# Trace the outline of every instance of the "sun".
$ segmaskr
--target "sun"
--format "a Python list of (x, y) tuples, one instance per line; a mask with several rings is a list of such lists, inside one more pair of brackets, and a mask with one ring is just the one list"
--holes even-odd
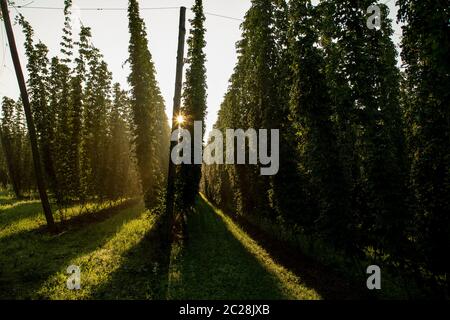
[(183, 124), (185, 121), (185, 117), (181, 114), (177, 116), (176, 119), (177, 123), (179, 124)]

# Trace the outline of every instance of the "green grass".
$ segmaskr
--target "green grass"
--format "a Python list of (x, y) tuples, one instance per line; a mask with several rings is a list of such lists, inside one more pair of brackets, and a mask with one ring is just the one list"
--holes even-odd
[(189, 241), (174, 246), (172, 250), (172, 259), (170, 269), (170, 277), (169, 298), (174, 299), (299, 299), (321, 299), (320, 295), (313, 289), (306, 286), (300, 278), (273, 260), (270, 255), (229, 218), (219, 211), (213, 208), (203, 197), (198, 203), (196, 210), (188, 217), (188, 225)]
[[(0, 205), (0, 299), (159, 299), (165, 297), (165, 284), (167, 280), (167, 272), (160, 266), (157, 242), (151, 240), (155, 218), (145, 210), (142, 204), (134, 205), (126, 209), (118, 209), (105, 220), (72, 227), (57, 235), (50, 235), (43, 230), (45, 223), (39, 201), (22, 201), (14, 203), (6, 203), (2, 201)], [(66, 288), (67, 277), (66, 270), (69, 265), (78, 265), (81, 269), (81, 290), (71, 291)], [(66, 219), (74, 218), (79, 207), (75, 207), (68, 211)]]
[[(156, 216), (145, 210), (142, 203), (131, 202), (126, 205), (117, 205), (111, 208), (97, 207), (102, 210), (96, 213), (85, 211), (81, 214), (79, 205), (68, 208), (65, 213), (65, 224), (59, 224), (61, 231), (56, 235), (47, 233), (41, 207), (39, 201), (17, 201), (0, 193), (0, 299), (299, 299), (319, 299), (324, 298), (307, 281), (280, 264), (261, 246), (228, 217), (213, 207), (203, 198), (199, 198), (195, 212), (188, 218), (189, 240), (185, 242), (176, 242), (172, 247), (170, 269), (168, 269), (168, 253), (162, 252), (156, 233)], [(69, 276), (66, 272), (69, 265), (78, 265), (81, 270), (81, 290), (70, 291), (65, 285)]]

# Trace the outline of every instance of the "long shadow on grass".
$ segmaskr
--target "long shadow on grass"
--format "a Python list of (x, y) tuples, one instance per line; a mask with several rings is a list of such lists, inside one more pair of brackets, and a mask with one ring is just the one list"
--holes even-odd
[(242, 299), (246, 300), (253, 299), (292, 299), (282, 287), (279, 279), (256, 259), (228, 229), (224, 222), (203, 200), (199, 199), (197, 204), (196, 211), (189, 216), (188, 223), (189, 240), (185, 243), (175, 261), (172, 261), (170, 290), (169, 295), (171, 299), (188, 299), (201, 300), (208, 299), (217, 300)]
[(55, 235), (51, 235), (39, 229), (30, 231), (16, 233), (0, 240), (0, 288), (0, 299), (21, 299), (36, 298), (36, 292), (50, 276), (67, 267), (73, 259), (91, 252), (100, 247), (116, 234), (120, 226), (140, 215), (143, 210), (137, 210), (136, 206), (125, 210), (114, 210), (114, 214), (106, 215), (106, 220), (94, 222), (81, 228), (77, 228)]
[[(27, 200), (25, 199), (17, 199), (14, 197), (9, 195), (2, 192), (0, 192), (0, 207), (3, 206), (7, 206), (15, 203), (22, 200)], [(1, 213), (1, 209), (0, 211)]]
[[(80, 214), (75, 215), (65, 220), (56, 222), (56, 234), (61, 233), (82, 228), (82, 227), (93, 223), (97, 223), (106, 220), (125, 209), (139, 203), (140, 199), (129, 199), (121, 203), (100, 209), (94, 212), (86, 211)], [(38, 215), (43, 215), (40, 201), (36, 201), (34, 202), (29, 202), (19, 203), (3, 211), (0, 215), (0, 230), (10, 224), (12, 224), (20, 220), (40, 216)], [(11, 238), (20, 237), (28, 233), (38, 233), (43, 234), (48, 232), (46, 224), (36, 225), (34, 228), (16, 232), (10, 236)], [(52, 209), (56, 212), (55, 208)], [(4, 238), (5, 241), (8, 238)]]
[(92, 299), (123, 300), (162, 300), (166, 298), (167, 294), (168, 270), (170, 258), (170, 249), (160, 244), (160, 231), (161, 224), (156, 223), (138, 244), (123, 254), (121, 264), (110, 276), (108, 281), (103, 283), (93, 291), (90, 297)]
[(123, 210), (130, 207), (138, 204), (142, 200), (138, 199), (130, 199), (115, 205), (112, 205), (94, 212), (85, 211), (84, 213), (74, 216), (69, 219), (61, 221), (56, 224), (57, 230), (60, 232), (64, 232), (70, 230), (78, 229), (90, 224), (102, 222), (119, 213)]
[(42, 207), (40, 201), (23, 201), (17, 202), (17, 200), (6, 205), (6, 209), (0, 208), (0, 229), (5, 227), (8, 224), (14, 223), (15, 221), (32, 217), (37, 215), (42, 212)]
[(344, 299), (363, 299), (371, 297), (360, 288), (350, 283), (342, 277), (336, 274), (334, 270), (319, 263), (304, 254), (297, 248), (286, 242), (278, 240), (241, 217), (232, 216), (232, 219), (254, 240), (269, 253), (273, 260), (282, 265), (301, 278), (307, 287), (315, 289), (323, 299), (329, 300)]

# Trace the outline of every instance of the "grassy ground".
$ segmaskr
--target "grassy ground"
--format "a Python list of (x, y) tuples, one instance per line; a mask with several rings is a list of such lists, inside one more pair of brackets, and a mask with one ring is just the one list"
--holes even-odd
[(188, 218), (188, 225), (189, 241), (173, 246), (172, 255), (169, 294), (170, 299), (320, 299), (320, 295), (313, 289), (306, 286), (299, 277), (274, 261), (270, 255), (229, 218), (213, 208), (205, 199), (200, 199), (195, 212)]
[[(188, 219), (189, 241), (177, 241), (172, 247), (170, 269), (161, 251), (156, 234), (156, 218), (145, 210), (142, 203), (131, 202), (103, 209), (96, 213), (79, 213), (80, 208), (76, 206), (69, 209), (65, 214), (66, 223), (60, 226), (61, 232), (55, 236), (45, 232), (45, 222), (39, 201), (17, 201), (0, 193), (0, 299), (204, 299), (317, 299), (326, 298), (319, 286), (309, 281), (305, 274), (283, 264), (273, 253), (264, 249), (260, 240), (256, 241), (232, 220), (214, 208), (204, 198), (199, 198), (196, 210)], [(71, 264), (81, 268), (81, 290), (71, 291), (66, 288), (66, 282), (69, 276), (66, 271)]]
[[(145, 211), (142, 204), (136, 204), (126, 208), (113, 208), (105, 212), (106, 219), (90, 220), (88, 224), (83, 224), (79, 218), (77, 223), (58, 235), (50, 235), (42, 230), (45, 223), (39, 202), (33, 201), (14, 202), (3, 195), (0, 199), (0, 299), (159, 299), (165, 297), (167, 278), (167, 274), (158, 263), (158, 247), (151, 241), (154, 218)], [(67, 277), (66, 270), (69, 265), (78, 265), (81, 269), (82, 290), (72, 291), (66, 288)], [(67, 214), (75, 216), (77, 211), (76, 206)]]

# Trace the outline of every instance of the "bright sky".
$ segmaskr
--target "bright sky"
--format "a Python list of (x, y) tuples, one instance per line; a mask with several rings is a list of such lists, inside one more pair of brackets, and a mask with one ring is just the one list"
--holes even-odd
[[(233, 71), (237, 58), (234, 44), (241, 38), (240, 23), (250, 5), (250, 0), (204, 0), (204, 7), (206, 18), (206, 50), (207, 60), (208, 102), (207, 132), (209, 132), (217, 118), (217, 113), (228, 86), (228, 81)], [(91, 27), (93, 44), (101, 51), (113, 74), (113, 80), (120, 83), (124, 88), (128, 88), (127, 79), (130, 70), (127, 65), (123, 66), (128, 56), (128, 22), (126, 10), (97, 11), (87, 11), (83, 8), (127, 8), (128, 0), (74, 0), (73, 14), (86, 26)], [(170, 119), (174, 90), (179, 13), (179, 9), (167, 9), (141, 10), (141, 16), (146, 24), (150, 48), (156, 68), (159, 85), (166, 103), (166, 109)], [(20, 8), (19, 10), (31, 24), (34, 29), (36, 37), (46, 44), (50, 51), (50, 56), (58, 55), (61, 41), (63, 24), (63, 10), (39, 10), (31, 8)], [(20, 95), (13, 68), (3, 24), (0, 25), (0, 97), (7, 96), (15, 99)], [(140, 8), (183, 7), (191, 8), (194, 0), (140, 0)], [(31, 7), (63, 7), (63, 0), (15, 0), (16, 5), (27, 5)], [(19, 27), (15, 25), (14, 29), (23, 68), (26, 62), (23, 45), (24, 38)], [(391, 17), (395, 16), (394, 0), (386, 0), (391, 8)], [(398, 44), (399, 29), (397, 26), (395, 39)], [(192, 13), (188, 9), (187, 18), (192, 18)], [(224, 18), (216, 15), (228, 16), (236, 19)], [(16, 14), (15, 10), (11, 7), (11, 14)]]

